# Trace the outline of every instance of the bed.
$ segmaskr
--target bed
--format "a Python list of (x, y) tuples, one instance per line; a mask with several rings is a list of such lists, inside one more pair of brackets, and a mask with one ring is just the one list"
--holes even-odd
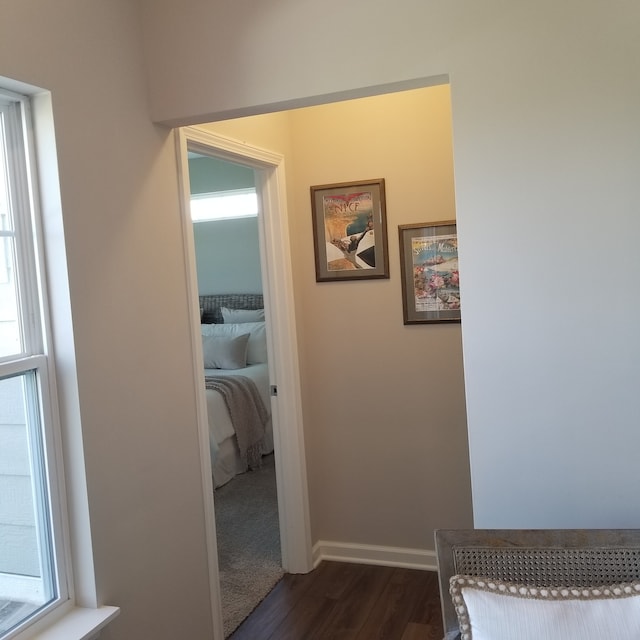
[(262, 294), (214, 294), (200, 296), (200, 308), (206, 394), (213, 481), (215, 488), (222, 486), (239, 474), (258, 464), (257, 457), (271, 453), (274, 447), (270, 405), (270, 383), (268, 370), (263, 298)]
[(437, 530), (435, 536), (445, 640), (637, 640), (640, 636), (640, 529), (491, 530)]

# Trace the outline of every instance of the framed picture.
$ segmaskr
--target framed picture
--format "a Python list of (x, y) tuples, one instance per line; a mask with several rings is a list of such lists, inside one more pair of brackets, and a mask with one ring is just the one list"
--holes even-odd
[(461, 322), (457, 234), (455, 220), (435, 223), (403, 225), (399, 226), (399, 233), (404, 324)]
[(386, 212), (384, 178), (345, 183), (311, 186), (311, 193), (316, 275), (316, 281), (323, 281), (389, 278)]

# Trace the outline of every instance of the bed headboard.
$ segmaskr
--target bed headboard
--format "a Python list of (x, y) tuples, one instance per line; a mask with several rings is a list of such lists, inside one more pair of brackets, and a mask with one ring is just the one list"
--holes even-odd
[(224, 307), (231, 309), (264, 309), (264, 301), (262, 293), (251, 294), (247, 293), (242, 293), (238, 294), (219, 294), (199, 295), (201, 314), (201, 322), (205, 324), (216, 323), (223, 323), (221, 308)]

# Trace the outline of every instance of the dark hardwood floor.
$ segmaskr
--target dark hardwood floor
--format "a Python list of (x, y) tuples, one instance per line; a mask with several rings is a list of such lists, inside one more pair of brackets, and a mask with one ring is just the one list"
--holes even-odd
[(314, 571), (305, 575), (286, 575), (254, 611), (230, 637), (230, 640), (442, 640), (443, 632), (437, 576), (436, 572), (333, 562), (322, 562)]

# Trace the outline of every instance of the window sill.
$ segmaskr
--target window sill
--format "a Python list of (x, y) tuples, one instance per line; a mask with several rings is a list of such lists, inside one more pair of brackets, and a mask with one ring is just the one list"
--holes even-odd
[(38, 631), (35, 635), (27, 637), (39, 640), (91, 640), (97, 637), (100, 631), (120, 613), (119, 607), (105, 606), (96, 608), (85, 608), (75, 607), (51, 625)]

